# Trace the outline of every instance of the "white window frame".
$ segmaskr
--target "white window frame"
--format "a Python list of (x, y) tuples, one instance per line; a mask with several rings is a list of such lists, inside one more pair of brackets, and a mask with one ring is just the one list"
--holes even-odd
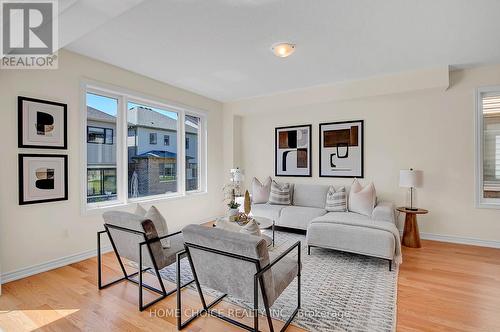
[[(207, 111), (150, 96), (123, 88), (89, 80), (83, 80), (80, 87), (81, 93), (81, 109), (80, 113), (81, 133), (81, 157), (80, 162), (81, 184), (81, 197), (82, 213), (86, 214), (92, 211), (130, 205), (131, 204), (185, 198), (197, 194), (203, 194), (207, 192)], [(127, 116), (127, 106), (129, 102), (172, 111), (178, 113), (177, 130), (177, 179), (177, 192), (136, 198), (128, 198), (128, 160), (127, 139), (128, 135)], [(86, 92), (113, 98), (118, 100), (118, 110), (116, 128), (116, 142), (117, 200), (92, 203), (87, 203), (87, 107)], [(193, 191), (186, 191), (185, 138), (185, 114), (198, 117), (201, 123), (199, 130), (198, 165), (199, 188)]]
[(487, 208), (500, 209), (500, 198), (484, 198), (483, 191), (484, 186), (483, 177), (484, 148), (483, 144), (484, 140), (484, 120), (483, 113), (482, 96), (487, 93), (496, 92), (500, 92), (500, 86), (490, 86), (486, 87), (480, 87), (476, 89), (475, 94), (475, 159), (475, 182), (476, 186), (475, 195), (476, 208)]

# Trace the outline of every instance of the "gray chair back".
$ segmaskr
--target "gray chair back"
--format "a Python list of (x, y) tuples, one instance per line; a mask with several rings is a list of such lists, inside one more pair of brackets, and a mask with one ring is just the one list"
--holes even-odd
[[(258, 260), (261, 268), (269, 264), (270, 260), (266, 241), (259, 237), (251, 235), (198, 225), (189, 225), (183, 228), (182, 233), (190, 254), (200, 284), (229, 295), (253, 303), (254, 297), (254, 276), (257, 270), (256, 264), (251, 262), (191, 247), (192, 244)], [(274, 298), (274, 291), (272, 273), (271, 269), (263, 274), (264, 288), (269, 301)], [(261, 291), (259, 283), (259, 302), (262, 303)]]
[[(116, 249), (118, 255), (134, 262), (139, 263), (139, 243), (159, 237), (152, 221), (143, 217), (131, 213), (119, 211), (110, 211), (103, 214), (103, 218), (105, 222), (105, 226), (108, 225), (107, 229)], [(158, 269), (165, 267), (166, 258), (160, 241), (150, 243), (151, 250)], [(147, 267), (154, 268), (153, 262), (147, 246), (145, 244), (142, 248), (142, 265)], [(112, 226), (116, 226), (124, 229), (113, 228)], [(132, 230), (127, 231), (123, 229)]]

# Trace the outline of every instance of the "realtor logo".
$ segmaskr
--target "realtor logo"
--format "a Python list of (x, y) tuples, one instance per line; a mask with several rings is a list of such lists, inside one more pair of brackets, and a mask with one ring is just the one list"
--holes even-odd
[(53, 69), (57, 68), (57, 55), (53, 53), (57, 50), (57, 0), (46, 0), (42, 1), (36, 0), (0, 0), (2, 22), (1, 27), (1, 56), (0, 67), (4, 69)]

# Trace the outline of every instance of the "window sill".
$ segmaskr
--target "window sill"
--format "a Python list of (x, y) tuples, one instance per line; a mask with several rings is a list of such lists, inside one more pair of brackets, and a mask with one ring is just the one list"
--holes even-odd
[(477, 202), (476, 204), (476, 208), (481, 209), (500, 209), (500, 200), (499, 198), (499, 202), (487, 202), (481, 201), (483, 202)]
[(97, 215), (107, 211), (119, 209), (126, 209), (133, 206), (137, 204), (150, 204), (186, 199), (207, 195), (209, 192), (200, 190), (201, 191), (191, 191), (184, 194), (175, 194), (156, 196), (142, 198), (138, 198), (130, 200), (126, 202), (115, 202), (107, 204), (85, 204), (82, 210), (82, 215)]

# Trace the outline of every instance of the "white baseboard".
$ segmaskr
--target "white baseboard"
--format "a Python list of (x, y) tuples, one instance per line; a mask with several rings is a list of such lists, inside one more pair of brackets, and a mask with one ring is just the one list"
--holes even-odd
[[(443, 235), (430, 233), (420, 232), (420, 238), (426, 240), (430, 240), (442, 242), (470, 245), (486, 247), (493, 248), (500, 248), (500, 241), (489, 240), (485, 240), (473, 238), (456, 236), (448, 235)], [(400, 230), (400, 236), (403, 237), (403, 232), (404, 231)]]
[[(97, 256), (97, 249), (92, 249), (83, 252), (71, 255), (46, 262), (38, 264), (17, 270), (4, 273), (1, 274), (1, 282), (2, 284), (30, 276), (74, 263)], [(106, 253), (112, 251), (111, 245), (103, 246), (101, 250), (102, 253)]]
[(500, 241), (489, 240), (485, 240), (473, 238), (446, 235), (442, 235), (429, 233), (419, 233), (422, 239), (438, 241), (445, 242), (453, 243), (470, 245), (486, 247), (495, 248), (500, 248)]

